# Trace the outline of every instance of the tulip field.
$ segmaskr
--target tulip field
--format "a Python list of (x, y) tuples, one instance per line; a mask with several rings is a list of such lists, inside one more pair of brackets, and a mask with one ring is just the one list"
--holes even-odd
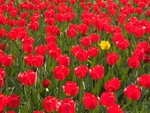
[(0, 113), (150, 113), (150, 30), (150, 0), (0, 0)]

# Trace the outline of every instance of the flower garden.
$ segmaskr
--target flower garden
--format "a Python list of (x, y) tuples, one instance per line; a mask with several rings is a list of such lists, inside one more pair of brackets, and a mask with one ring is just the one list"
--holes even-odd
[(0, 113), (150, 113), (150, 45), (150, 0), (0, 0)]

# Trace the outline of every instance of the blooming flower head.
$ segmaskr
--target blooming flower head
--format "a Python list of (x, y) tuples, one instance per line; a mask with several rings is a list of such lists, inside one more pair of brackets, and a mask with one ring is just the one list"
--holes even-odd
[(79, 87), (78, 89), (77, 83), (71, 81), (67, 81), (63, 86), (63, 90), (67, 96), (73, 96), (77, 95), (78, 91)]
[(47, 112), (53, 112), (56, 108), (57, 99), (52, 96), (48, 96), (44, 98), (42, 104), (43, 109)]
[(114, 92), (118, 90), (120, 86), (120, 80), (117, 78), (113, 78), (111, 79), (106, 82), (105, 81), (104, 87), (106, 91), (110, 92)]
[(100, 46), (102, 50), (108, 50), (110, 47), (111, 46), (109, 42), (107, 41), (101, 41), (103, 42), (99, 43), (99, 47)]
[(21, 73), (18, 74), (18, 79), (21, 84), (27, 86), (34, 85), (36, 78), (36, 73), (32, 70), (28, 70), (28, 71)]
[(98, 104), (98, 102), (96, 98), (92, 93), (87, 92), (85, 93), (84, 94), (82, 99), (83, 103), (83, 104), (86, 109), (93, 110)]
[(70, 98), (66, 98), (62, 100), (60, 105), (58, 109), (58, 113), (74, 113), (75, 109), (75, 102)]
[(140, 89), (137, 85), (133, 84), (132, 84), (128, 86), (124, 89), (124, 94), (128, 99), (133, 100), (138, 100), (140, 97), (141, 93)]
[(17, 108), (19, 106), (20, 102), (20, 97), (19, 96), (15, 94), (12, 94), (8, 96), (7, 99), (7, 106), (10, 108)]
[(115, 103), (115, 97), (113, 93), (111, 92), (104, 91), (100, 96), (100, 100), (99, 100), (101, 105), (105, 107), (109, 107), (107, 106), (111, 105)]
[(142, 74), (141, 76), (137, 78), (137, 82), (140, 83), (138, 84), (144, 88), (150, 88), (150, 75), (146, 74)]

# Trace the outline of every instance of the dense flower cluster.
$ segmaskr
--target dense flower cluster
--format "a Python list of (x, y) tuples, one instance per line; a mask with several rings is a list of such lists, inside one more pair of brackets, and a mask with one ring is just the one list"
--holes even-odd
[[(148, 102), (150, 94), (147, 93), (150, 86), (150, 77), (149, 73), (150, 53), (150, 0), (94, 0), (0, 0), (0, 113), (43, 113), (47, 112), (70, 113), (84, 113), (89, 112), (98, 113), (105, 112), (109, 113), (138, 112), (146, 113), (150, 111)], [(133, 101), (135, 107), (133, 108), (129, 106), (131, 101)]]

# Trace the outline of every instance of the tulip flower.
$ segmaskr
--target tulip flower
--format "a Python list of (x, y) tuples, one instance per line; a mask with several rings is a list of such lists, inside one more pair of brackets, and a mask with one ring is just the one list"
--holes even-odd
[(88, 92), (87, 92), (85, 93), (84, 94), (82, 100), (85, 108), (90, 110), (94, 110), (92, 109), (96, 108), (97, 104), (98, 106), (98, 101), (94, 95)]
[(111, 46), (109, 42), (107, 41), (101, 41), (103, 42), (99, 43), (99, 47), (100, 46), (102, 50), (108, 50), (110, 47)]
[(135, 101), (133, 100), (138, 100), (140, 97), (141, 93), (140, 89), (137, 85), (133, 84), (129, 85), (124, 89), (124, 95), (129, 99)]

